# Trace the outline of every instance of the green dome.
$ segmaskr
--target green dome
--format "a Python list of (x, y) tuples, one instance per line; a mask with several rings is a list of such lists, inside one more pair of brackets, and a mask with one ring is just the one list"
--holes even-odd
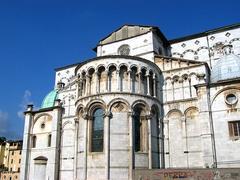
[(41, 108), (49, 108), (54, 106), (55, 101), (58, 97), (58, 93), (57, 90), (52, 90), (51, 92), (46, 95), (42, 103)]

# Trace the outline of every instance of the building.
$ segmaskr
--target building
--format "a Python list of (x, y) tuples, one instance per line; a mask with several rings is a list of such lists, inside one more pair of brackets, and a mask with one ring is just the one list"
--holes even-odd
[(240, 24), (228, 26), (172, 40), (168, 40), (157, 27), (149, 26), (125, 25), (110, 34), (99, 42), (95, 49), (97, 57), (75, 64), (56, 69), (55, 87), (45, 98), (40, 109), (33, 109), (33, 105), (29, 105), (25, 113), (25, 123), (23, 149), (22, 153), (21, 180), (65, 179), (80, 180), (123, 180), (132, 179), (134, 169), (179, 168), (240, 167), (240, 155), (238, 150), (240, 146), (240, 56)]
[(1, 172), (0, 179), (1, 180), (19, 180), (20, 171), (21, 163), (22, 142), (21, 140), (17, 140), (15, 141), (7, 141), (3, 142), (3, 157), (1, 167), (2, 165), (3, 171)]
[(3, 141), (4, 142), (0, 142), (0, 168), (1, 170), (4, 166), (4, 157), (5, 153), (4, 155), (5, 151), (5, 142)]

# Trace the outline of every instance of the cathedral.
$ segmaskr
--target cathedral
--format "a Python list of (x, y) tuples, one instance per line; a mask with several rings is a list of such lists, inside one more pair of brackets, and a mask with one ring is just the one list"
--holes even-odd
[(191, 35), (169, 40), (164, 35), (157, 26), (124, 25), (99, 41), (94, 49), (96, 57), (78, 63), (55, 69), (55, 82), (54, 89), (45, 96), (40, 109), (36, 109), (29, 104), (25, 112), (25, 120), (20, 179), (25, 180), (132, 180), (135, 169), (191, 168), (217, 168), (240, 167), (240, 69), (240, 24), (235, 24)]

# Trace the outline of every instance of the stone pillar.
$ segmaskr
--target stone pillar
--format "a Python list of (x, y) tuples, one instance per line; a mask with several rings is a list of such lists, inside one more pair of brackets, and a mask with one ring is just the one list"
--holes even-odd
[(96, 71), (95, 76), (96, 80), (95, 78), (96, 82), (95, 81), (96, 84), (96, 94), (100, 92), (99, 83), (99, 73), (97, 72)]
[(172, 87), (172, 100), (175, 100), (175, 93), (174, 80), (171, 81)]
[(108, 92), (109, 90), (109, 73), (110, 72), (106, 71), (106, 78), (105, 91)]
[(117, 91), (120, 91), (120, 70), (117, 69), (116, 71), (117, 85)]
[(85, 96), (86, 94), (86, 77), (87, 76), (83, 77), (82, 86), (82, 96)]
[(159, 146), (160, 156), (160, 168), (165, 168), (165, 156), (164, 141), (164, 126), (163, 119), (159, 118), (158, 120), (159, 122), (160, 134), (159, 138), (159, 142), (160, 148)]
[(164, 143), (163, 141), (164, 145), (164, 149), (165, 155), (164, 153), (165, 159), (165, 168), (170, 168), (171, 166), (170, 151), (169, 133), (169, 121), (167, 118), (163, 120), (163, 124), (164, 124), (163, 128), (164, 132), (163, 131), (164, 135), (163, 139)]
[(141, 72), (138, 72), (138, 92), (140, 95), (141, 91)]
[(109, 180), (110, 178), (110, 124), (111, 112), (106, 112), (105, 114), (104, 123), (104, 127), (105, 125), (104, 130), (105, 128), (104, 135), (104, 144), (105, 148), (104, 146), (105, 152), (105, 174), (106, 180)]
[(156, 84), (156, 76), (157, 75), (153, 74), (153, 97), (156, 97), (157, 96), (156, 91), (157, 93)]
[(133, 92), (132, 91), (131, 88), (132, 90), (131, 85), (131, 70), (129, 70), (128, 73), (128, 80), (129, 92)]
[(27, 107), (27, 111), (25, 113), (24, 133), (23, 134), (23, 144), (22, 148), (21, 163), (20, 180), (27, 180), (28, 178), (28, 170), (30, 162), (29, 161), (29, 154), (31, 137), (30, 132), (32, 124), (33, 118), (32, 109), (33, 111), (33, 105), (28, 105)]
[(89, 118), (87, 114), (88, 113), (84, 113), (83, 115), (84, 123), (84, 138), (83, 136), (84, 140), (84, 148), (83, 163), (83, 180), (87, 180), (87, 153), (88, 147), (87, 149), (88, 145), (87, 147), (88, 137), (88, 124)]
[(186, 161), (185, 162), (181, 162), (183, 163), (183, 167), (186, 166), (184, 167), (189, 168), (188, 155), (189, 151), (188, 153), (188, 135), (187, 133), (186, 120), (184, 116), (183, 118), (181, 118), (182, 134), (184, 146), (183, 149), (184, 156)]
[(75, 143), (74, 155), (75, 153), (74, 162), (74, 180), (77, 180), (77, 168), (78, 160), (77, 162), (78, 158), (78, 136), (79, 126), (79, 122), (78, 118), (73, 119), (75, 120), (75, 138), (74, 145)]
[(150, 87), (149, 78), (149, 74), (146, 74), (147, 80), (147, 95), (150, 95)]
[(54, 171), (52, 178), (52, 179), (56, 180), (59, 179), (59, 169), (60, 157), (61, 139), (61, 130), (62, 112), (62, 106), (59, 99), (58, 99), (55, 101), (53, 113), (52, 130), (52, 146), (54, 149), (52, 155), (54, 158), (54, 165), (53, 163), (54, 169), (53, 167)]
[(79, 79), (80, 81), (79, 76), (76, 81), (76, 97), (78, 98), (80, 94), (80, 90), (79, 92), (80, 89), (79, 87), (80, 83), (79, 85)]
[(148, 165), (149, 169), (152, 169), (152, 132), (151, 123), (152, 117), (153, 116), (150, 115), (146, 116), (148, 124)]
[(133, 176), (134, 162), (134, 151), (135, 153), (134, 147), (135, 149), (134, 144), (134, 126), (133, 113), (131, 112), (128, 113), (129, 121), (129, 180), (133, 180)]
[(90, 76), (88, 75), (86, 75), (86, 84), (85, 91), (85, 95), (90, 95)]
[(80, 78), (79, 83), (79, 92), (78, 97), (83, 95), (83, 80), (84, 79)]

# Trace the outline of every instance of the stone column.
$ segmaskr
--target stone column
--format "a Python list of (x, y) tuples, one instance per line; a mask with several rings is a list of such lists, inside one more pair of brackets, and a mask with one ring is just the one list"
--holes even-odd
[(146, 117), (148, 124), (148, 163), (149, 169), (152, 169), (152, 132), (151, 123), (152, 117), (153, 116), (150, 115), (146, 116)]
[(28, 105), (27, 107), (27, 111), (25, 113), (24, 133), (23, 138), (23, 144), (22, 148), (21, 163), (20, 180), (27, 180), (28, 178), (28, 170), (30, 162), (29, 161), (29, 154), (31, 137), (30, 132), (32, 124), (33, 118), (32, 109), (33, 111), (33, 105)]
[(88, 75), (86, 75), (86, 81), (85, 94), (86, 96), (90, 94), (90, 91), (89, 93), (90, 89), (90, 76)]
[(129, 180), (133, 180), (133, 176), (134, 162), (134, 151), (135, 153), (134, 147), (135, 149), (134, 144), (134, 127), (133, 112), (129, 112), (128, 114), (129, 120)]
[(61, 139), (61, 134), (62, 116), (62, 106), (60, 102), (60, 99), (56, 99), (55, 102), (53, 112), (52, 130), (52, 146), (50, 147), (54, 148), (52, 155), (54, 160), (53, 167), (54, 171), (53, 174), (52, 179), (59, 179), (59, 169), (60, 157)]
[(75, 123), (75, 140), (74, 145), (75, 143), (74, 155), (75, 153), (74, 162), (74, 180), (77, 180), (77, 171), (78, 157), (78, 136), (79, 126), (79, 122), (78, 118), (76, 118), (74, 119)]
[(170, 168), (171, 166), (170, 151), (171, 151), (170, 147), (169, 136), (170, 131), (169, 133), (169, 119), (165, 118), (163, 121), (164, 126), (163, 127), (164, 133), (163, 131), (164, 135), (163, 139), (164, 143), (163, 141), (164, 145), (164, 149), (165, 155), (164, 153), (165, 159), (165, 168)]
[(95, 76), (96, 80), (95, 78), (96, 82), (95, 81), (96, 84), (96, 94), (100, 92), (99, 89), (99, 73), (97, 72), (96, 71)]
[(172, 85), (172, 100), (175, 100), (175, 93), (174, 80), (171, 81)]
[(138, 92), (140, 95), (141, 91), (141, 72), (138, 72)]
[(80, 78), (78, 77), (76, 81), (76, 97), (78, 98), (80, 94), (80, 92), (79, 89), (80, 91), (79, 85), (80, 85), (79, 81), (80, 83)]
[(104, 72), (106, 73), (106, 78), (105, 91), (108, 92), (109, 90), (109, 72), (108, 71)]
[(128, 73), (128, 82), (129, 88), (129, 92), (132, 92), (131, 88), (132, 90), (131, 85), (131, 70), (129, 70)]
[(117, 91), (120, 91), (120, 70), (117, 69), (116, 71), (117, 85)]
[(105, 125), (104, 130), (105, 128), (104, 135), (104, 144), (105, 148), (104, 146), (105, 152), (105, 174), (106, 180), (109, 180), (110, 178), (110, 124), (111, 112), (106, 112), (105, 114), (104, 123), (104, 127)]
[(83, 77), (82, 86), (82, 96), (85, 96), (86, 94), (86, 77)]
[(84, 138), (83, 136), (84, 140), (84, 152), (83, 157), (84, 155), (83, 160), (84, 158), (83, 162), (84, 160), (83, 165), (83, 180), (87, 180), (87, 156), (88, 144), (87, 146), (88, 138), (88, 124), (89, 118), (87, 114), (88, 113), (84, 113), (82, 117), (83, 117), (84, 121)]
[(153, 74), (153, 97), (156, 97), (157, 96), (156, 91), (157, 93), (156, 84), (156, 76), (157, 75)]
[(150, 95), (150, 87), (149, 78), (149, 74), (146, 74), (147, 80), (147, 95)]
[(78, 97), (83, 95), (83, 80), (84, 79), (80, 78), (79, 83), (79, 92)]
[(160, 134), (159, 138), (159, 142), (160, 148), (159, 146), (160, 156), (160, 168), (165, 168), (165, 156), (164, 141), (164, 126), (163, 119), (159, 118), (158, 120), (159, 122)]
[(184, 146), (183, 151), (185, 152), (183, 152), (186, 159), (185, 160), (187, 161), (181, 163), (183, 163), (183, 166), (186, 166), (184, 167), (189, 168), (188, 155), (189, 151), (188, 153), (188, 137), (187, 133), (186, 120), (184, 116), (183, 118), (181, 118), (182, 134)]

